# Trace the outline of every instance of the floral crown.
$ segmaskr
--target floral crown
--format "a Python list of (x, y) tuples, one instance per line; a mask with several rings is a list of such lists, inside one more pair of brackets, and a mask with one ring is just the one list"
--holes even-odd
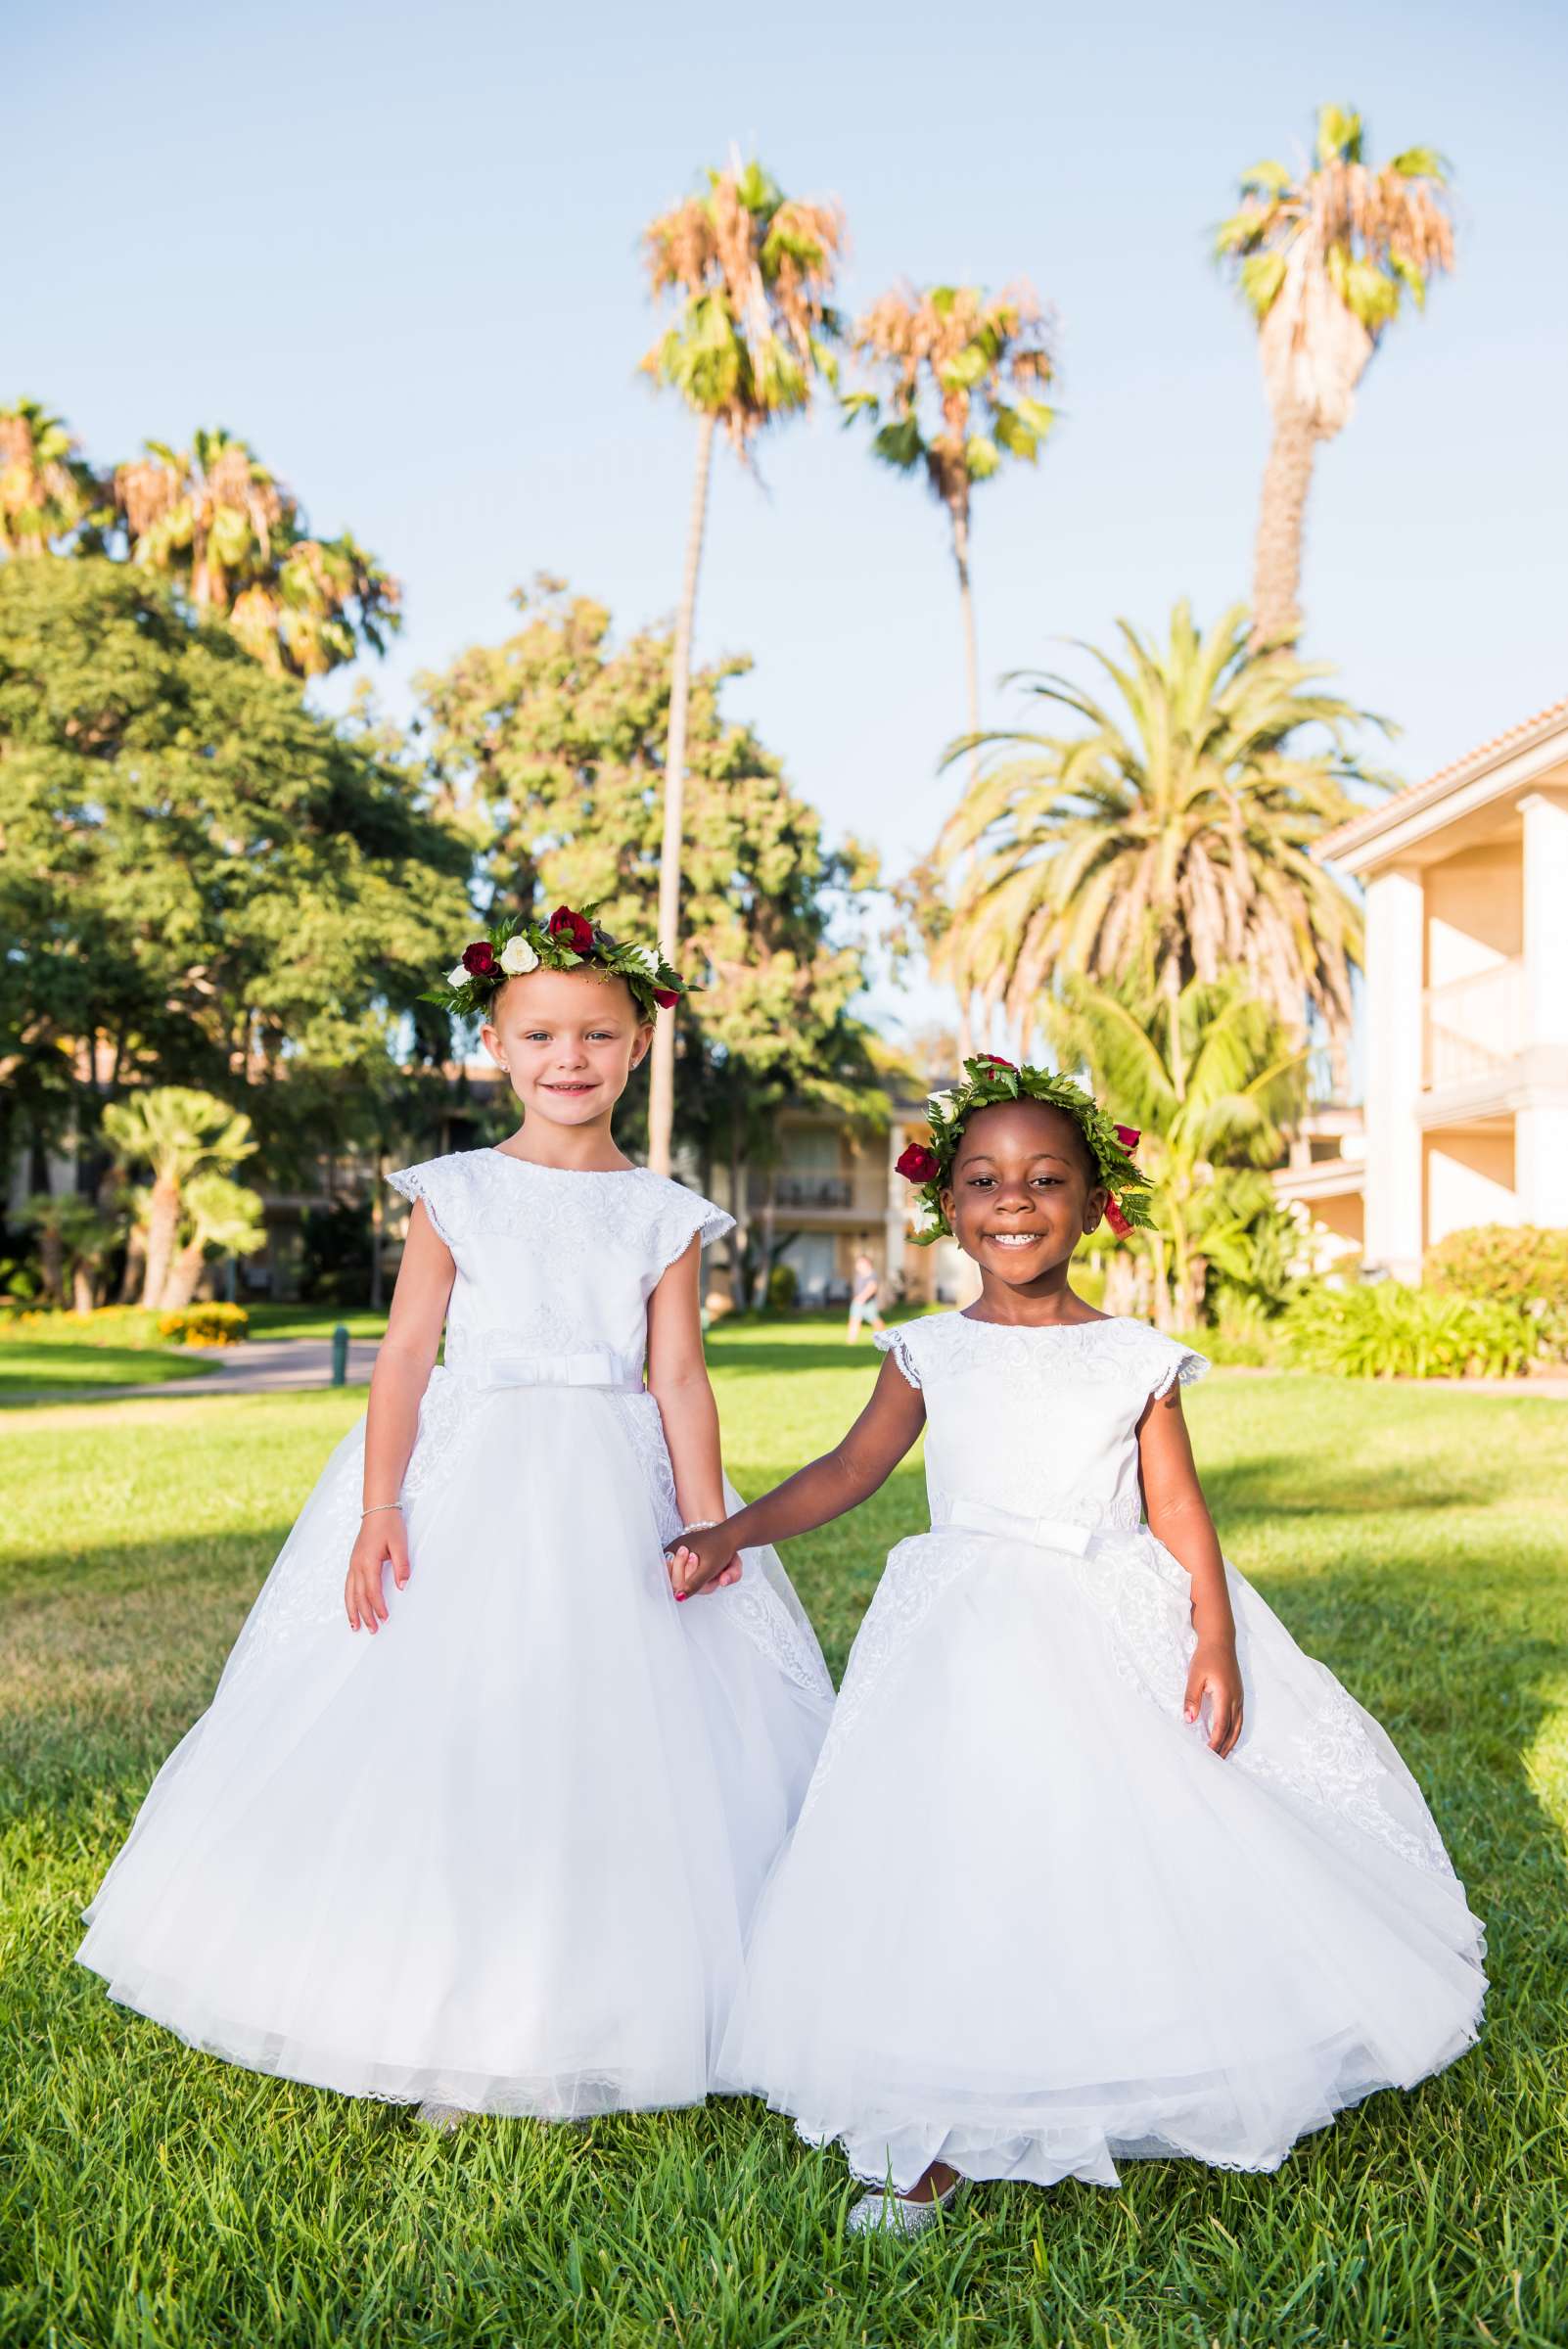
[(588, 965), (625, 982), (643, 1017), (652, 1022), (659, 1010), (672, 1008), (686, 990), (683, 982), (655, 946), (615, 939), (593, 919), (593, 907), (578, 911), (562, 904), (544, 922), (514, 917), (492, 926), (467, 945), (441, 985), (424, 991), (421, 998), (468, 1018), (486, 1011), (502, 985), (540, 967), (566, 972)]
[(897, 1171), (917, 1186), (928, 1218), (926, 1227), (911, 1235), (916, 1245), (929, 1245), (952, 1232), (942, 1203), (942, 1191), (948, 1183), (964, 1126), (977, 1109), (1029, 1097), (1064, 1111), (1080, 1126), (1093, 1160), (1098, 1182), (1110, 1194), (1105, 1219), (1118, 1237), (1152, 1223), (1147, 1204), (1148, 1178), (1130, 1156), (1141, 1138), (1139, 1130), (1114, 1123), (1102, 1113), (1089, 1094), (1069, 1079), (1029, 1066), (1018, 1067), (994, 1054), (981, 1054), (964, 1061), (965, 1079), (958, 1086), (929, 1095), (928, 1110), (933, 1144), (910, 1144), (897, 1161)]

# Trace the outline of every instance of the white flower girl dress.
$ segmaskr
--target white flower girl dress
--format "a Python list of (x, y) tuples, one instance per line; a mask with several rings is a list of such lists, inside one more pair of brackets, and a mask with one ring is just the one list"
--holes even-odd
[(907, 2191), (936, 2159), (970, 2177), (1116, 2182), (1120, 2157), (1188, 2155), (1222, 2167), (1271, 2169), (1304, 2133), (1381, 2086), (1408, 2087), (1449, 2062), (1475, 2039), (1484, 1993), (1482, 1938), (1418, 1789), (1383, 1730), (1293, 1640), (1261, 1597), (1230, 1570), (1247, 1722), (1232, 1757), (1221, 1761), (1181, 1716), (1193, 1636), (1187, 1574), (1142, 1523), (1135, 1428), (1148, 1401), (1208, 1364), (1141, 1323), (1117, 1318), (1072, 1327), (1002, 1327), (949, 1313), (877, 1337), (925, 1397), (931, 1532), (897, 1545), (859, 1633), (803, 1815), (759, 1908), (745, 1985), (719, 2064), (722, 2085), (766, 2096), (813, 2142), (841, 2139), (857, 2175)]
[(642, 1385), (648, 1297), (695, 1233), (715, 1237), (731, 1219), (652, 1172), (561, 1172), (477, 1149), (392, 1177), (429, 1216), (457, 1262), (442, 1366), (432, 1374), (402, 1490), (413, 1572), (377, 1635), (349, 1633), (342, 1588), (361, 1504), (362, 1420), (335, 1451), (241, 1633), (210, 1707), (164, 1765), (90, 1911), (80, 1957), (122, 2002), (227, 2060), (350, 2094), (554, 2118), (693, 2102), (706, 2096), (756, 1895), (804, 1796), (833, 1695), (814, 1636), (772, 1551), (748, 1552), (738, 1585), (677, 1606), (663, 1556), (680, 1522), (658, 1405)]

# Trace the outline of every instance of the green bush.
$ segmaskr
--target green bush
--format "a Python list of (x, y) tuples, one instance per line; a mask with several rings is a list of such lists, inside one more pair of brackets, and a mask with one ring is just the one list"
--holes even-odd
[(228, 1345), (244, 1341), (248, 1336), (249, 1314), (243, 1306), (221, 1302), (202, 1302), (157, 1315), (160, 1335), (181, 1345)]
[(1261, 1296), (1248, 1295), (1225, 1285), (1217, 1295), (1212, 1290), (1210, 1301), (1215, 1310), (1213, 1322), (1191, 1334), (1190, 1344), (1219, 1365), (1268, 1368), (1278, 1366), (1281, 1352), (1278, 1315)]
[(1441, 1293), (1479, 1301), (1510, 1304), (1527, 1313), (1537, 1326), (1542, 1351), (1556, 1359), (1568, 1359), (1568, 1227), (1491, 1224), (1456, 1230), (1427, 1252), (1423, 1267), (1424, 1283)]
[(795, 1310), (799, 1299), (799, 1281), (794, 1267), (786, 1263), (779, 1263), (772, 1267), (767, 1280), (767, 1306), (770, 1311), (787, 1313)]
[(1389, 1281), (1369, 1286), (1337, 1289), (1319, 1283), (1303, 1292), (1282, 1315), (1282, 1332), (1290, 1359), (1304, 1367), (1363, 1378), (1499, 1376), (1521, 1374), (1538, 1351), (1537, 1332), (1530, 1318), (1514, 1304), (1467, 1299)]

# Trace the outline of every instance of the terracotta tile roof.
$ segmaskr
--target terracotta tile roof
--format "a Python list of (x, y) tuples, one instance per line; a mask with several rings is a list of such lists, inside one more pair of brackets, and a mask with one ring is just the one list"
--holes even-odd
[(1447, 786), (1484, 770), (1503, 753), (1521, 748), (1568, 720), (1568, 697), (1564, 697), (1474, 748), (1428, 776), (1408, 784), (1323, 836), (1313, 851), (1315, 858), (1331, 856), (1336, 848), (1360, 834), (1364, 824), (1380, 830), (1395, 813), (1441, 795)]

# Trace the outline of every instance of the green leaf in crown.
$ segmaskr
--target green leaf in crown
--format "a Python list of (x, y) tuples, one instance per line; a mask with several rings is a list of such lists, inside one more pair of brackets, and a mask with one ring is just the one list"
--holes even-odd
[(587, 965), (625, 982), (643, 1018), (653, 1022), (659, 1011), (672, 1009), (688, 989), (656, 946), (613, 937), (595, 921), (593, 905), (576, 910), (562, 904), (544, 921), (515, 917), (487, 927), (468, 944), (441, 984), (425, 990), (420, 998), (466, 1018), (485, 1015), (503, 984), (541, 967), (565, 972)]

